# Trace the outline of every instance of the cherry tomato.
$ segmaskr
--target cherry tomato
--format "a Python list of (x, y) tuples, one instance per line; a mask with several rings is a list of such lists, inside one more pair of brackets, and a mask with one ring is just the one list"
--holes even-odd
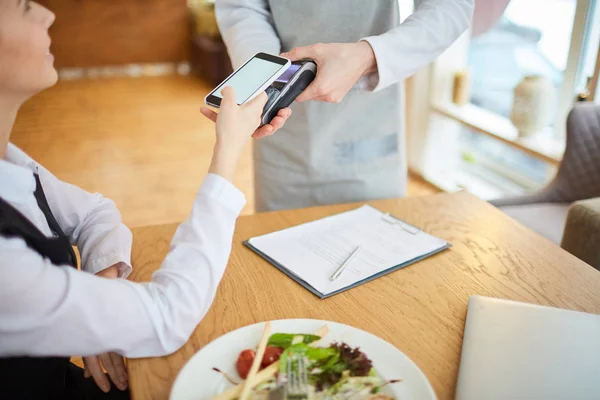
[(261, 364), (261, 368), (265, 368), (277, 361), (278, 361), (280, 357), (283, 352), (283, 349), (278, 347), (268, 346), (267, 345)]
[(239, 375), (242, 379), (246, 379), (249, 372), (256, 354), (255, 351), (247, 349), (248, 350), (244, 350), (240, 353), (236, 362), (236, 368)]

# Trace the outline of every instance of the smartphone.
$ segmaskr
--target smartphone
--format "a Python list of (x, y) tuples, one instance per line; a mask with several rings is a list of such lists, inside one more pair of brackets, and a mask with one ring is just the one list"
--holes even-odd
[(223, 87), (230, 86), (235, 89), (237, 105), (241, 105), (253, 99), (268, 87), (283, 73), (287, 70), (291, 63), (289, 59), (264, 53), (258, 53), (239, 68), (207, 95), (204, 102), (209, 106), (220, 107), (222, 96), (221, 91)]

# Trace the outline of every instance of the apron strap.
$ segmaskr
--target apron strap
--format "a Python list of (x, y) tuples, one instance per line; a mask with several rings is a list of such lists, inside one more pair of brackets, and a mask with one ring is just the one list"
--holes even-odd
[(49, 206), (42, 188), (38, 175), (35, 174), (36, 184), (35, 197), (39, 207), (43, 213), (54, 236), (55, 237), (48, 237), (42, 232), (25, 216), (2, 198), (0, 198), (0, 235), (7, 237), (18, 237), (24, 239), (27, 245), (42, 256), (47, 258), (55, 265), (69, 265), (77, 268), (77, 260), (72, 246), (68, 238), (64, 233), (52, 213)]
[(40, 179), (38, 174), (34, 174), (36, 182), (36, 189), (34, 193), (38, 206), (44, 214), (48, 224), (51, 230), (55, 236), (63, 237), (67, 237), (55, 218), (50, 208), (43, 190)]

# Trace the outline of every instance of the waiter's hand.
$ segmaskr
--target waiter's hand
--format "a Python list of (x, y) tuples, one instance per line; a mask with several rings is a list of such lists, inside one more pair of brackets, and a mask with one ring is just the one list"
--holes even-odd
[(84, 367), (85, 365), (84, 374), (86, 378), (92, 377), (99, 388), (106, 393), (110, 391), (110, 384), (102, 368), (102, 365), (106, 370), (112, 382), (121, 390), (126, 390), (128, 386), (128, 376), (124, 362), (123, 357), (115, 353), (105, 353), (100, 355), (83, 357)]
[(296, 101), (300, 102), (310, 100), (315, 100), (333, 103), (339, 103), (362, 76), (376, 71), (376, 59), (370, 44), (364, 40), (356, 43), (346, 43), (316, 44), (309, 46), (295, 48), (288, 52), (280, 55), (294, 61), (305, 59), (311, 59), (315, 61), (318, 67), (315, 80), (308, 86), (306, 90), (297, 97)]
[[(290, 108), (285, 108), (280, 110), (276, 116), (267, 124), (263, 126), (256, 129), (252, 135), (253, 139), (260, 139), (269, 136), (273, 134), (282, 127), (283, 127), (288, 118), (290, 117), (292, 112)], [(216, 123), (218, 114), (214, 111), (203, 106), (200, 111), (206, 117)]]

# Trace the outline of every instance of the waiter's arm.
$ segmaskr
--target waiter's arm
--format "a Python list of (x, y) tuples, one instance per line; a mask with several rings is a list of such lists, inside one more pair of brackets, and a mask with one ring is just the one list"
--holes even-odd
[(259, 52), (265, 52), (273, 54), (279, 54), (281, 47), (281, 43), (274, 27), (270, 10), (266, 0), (216, 0), (215, 8), (217, 20), (221, 34), (226, 45), (234, 68), (237, 68), (255, 54)]
[(470, 26), (475, 0), (421, 0), (415, 2), (417, 6), (415, 12), (400, 25), (381, 35), (367, 37), (355, 43), (318, 44), (294, 49), (283, 55), (293, 60), (308, 58), (315, 60), (318, 65), (317, 77), (309, 87), (296, 99), (297, 101), (318, 100), (329, 102), (340, 102), (350, 89), (360, 82), (365, 89), (375, 91), (383, 89), (401, 81), (432, 61), (454, 42)]
[[(237, 69), (251, 57), (260, 52), (278, 54), (281, 48), (281, 44), (274, 27), (269, 7), (266, 0), (217, 0), (215, 4), (216, 15), (220, 31), (229, 53), (233, 68)], [(279, 111), (278, 115), (272, 119), (270, 123), (258, 128), (252, 137), (259, 139), (273, 134), (285, 124), (292, 112), (288, 107)], [(216, 114), (210, 111), (203, 111), (204, 115), (211, 119), (215, 120)]]
[(463, 33), (467, 30), (471, 23), (474, 6), (474, 0), (417, 0), (415, 12), (400, 25), (384, 34), (363, 39), (371, 45), (376, 59), (377, 75), (370, 87), (373, 91), (379, 90), (401, 81), (432, 61), (444, 51)]

